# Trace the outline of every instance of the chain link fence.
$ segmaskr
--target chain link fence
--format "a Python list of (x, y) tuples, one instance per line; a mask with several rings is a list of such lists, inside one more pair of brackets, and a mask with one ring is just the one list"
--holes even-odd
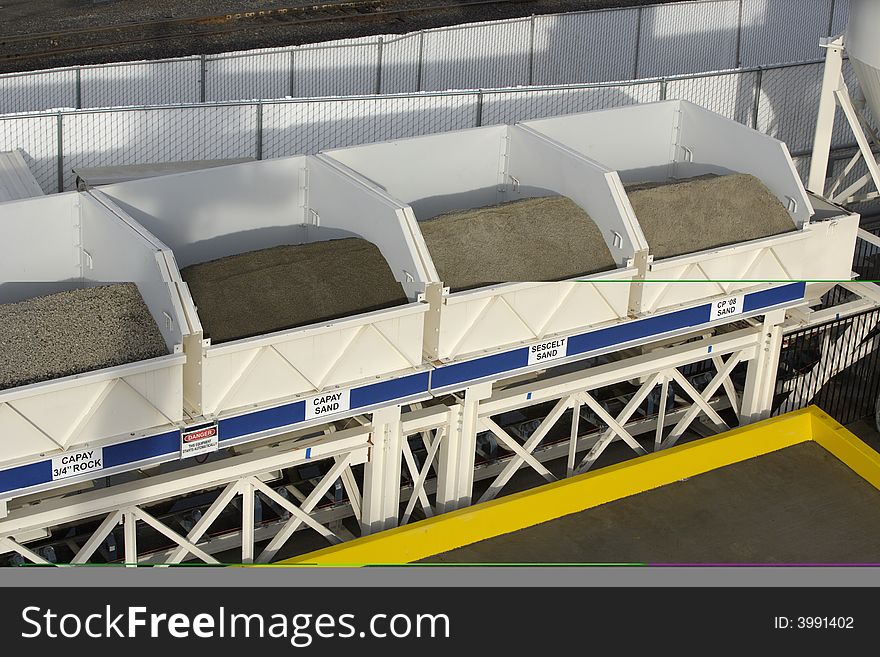
[[(823, 63), (816, 62), (767, 68), (635, 81), (618, 84), (607, 83), (310, 99), (202, 104), (104, 110), (77, 110), (0, 117), (0, 150), (20, 149), (45, 192), (74, 189), (75, 168), (195, 160), (237, 158), (272, 158), (397, 138), (675, 98), (687, 99), (787, 142), (799, 173), (805, 178), (809, 167), (808, 152), (815, 124)], [(835, 149), (853, 147), (853, 135), (841, 124), (834, 137)]]
[(245, 100), (402, 93), (424, 91), (590, 83), (659, 77), (819, 59), (819, 39), (845, 29), (847, 0), (700, 0), (670, 4), (549, 15), (425, 30), (401, 36), (372, 37), (296, 47), (152, 61), (89, 66), (0, 76), (0, 113), (32, 112), (56, 108), (87, 108), (158, 105)]

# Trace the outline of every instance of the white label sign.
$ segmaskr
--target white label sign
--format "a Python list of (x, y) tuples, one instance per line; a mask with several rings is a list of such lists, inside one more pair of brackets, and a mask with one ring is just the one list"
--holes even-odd
[(305, 416), (306, 420), (312, 419), (345, 411), (350, 410), (350, 390), (341, 390), (337, 391), (329, 391), (320, 395), (306, 399)]
[(566, 344), (567, 338), (559, 338), (532, 345), (529, 347), (528, 358), (528, 365), (532, 365), (548, 361), (556, 360), (565, 357), (566, 353)]
[(204, 425), (188, 428), (181, 431), (181, 459), (200, 455), (217, 451), (219, 447), (219, 433), (217, 424)]
[(744, 295), (737, 295), (712, 302), (709, 321), (713, 321), (724, 318), (737, 315), (743, 312)]
[(101, 470), (103, 469), (103, 451), (101, 447), (89, 449), (81, 450), (74, 452), (68, 452), (52, 458), (52, 477), (53, 481)]

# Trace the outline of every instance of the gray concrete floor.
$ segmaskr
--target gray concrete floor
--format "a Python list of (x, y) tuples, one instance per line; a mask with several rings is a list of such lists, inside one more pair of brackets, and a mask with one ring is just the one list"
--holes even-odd
[(432, 557), (425, 562), (456, 563), (764, 563), (880, 563), (880, 493), (817, 444), (805, 443), (624, 499)]

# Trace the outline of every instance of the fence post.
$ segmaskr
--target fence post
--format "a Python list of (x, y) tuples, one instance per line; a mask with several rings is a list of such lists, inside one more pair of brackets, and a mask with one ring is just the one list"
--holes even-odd
[(659, 98), (661, 101), (667, 99), (667, 82), (666, 78), (662, 78), (660, 81)]
[(528, 85), (530, 86), (534, 84), (534, 70), (535, 48), (535, 38), (536, 18), (534, 14), (530, 16), (530, 25), (528, 58)]
[(295, 48), (291, 48), (290, 52), (289, 63), (289, 95), (291, 98), (295, 97), (295, 86), (296, 82), (295, 77)]
[(57, 190), (59, 193), (64, 191), (64, 175), (63, 152), (63, 113), (58, 111), (56, 123), (57, 155), (56, 153), (57, 163)]
[(200, 102), (202, 103), (206, 102), (206, 84), (207, 62), (207, 58), (205, 54), (201, 54), (199, 58), (200, 65), (199, 88), (199, 94)]
[(835, 35), (833, 34), (834, 20), (835, 8), (836, 0), (831, 0), (830, 5), (830, 11), (828, 25), (827, 33), (826, 35), (830, 37)]
[(476, 127), (482, 126), (483, 104), (483, 90), (478, 90), (477, 95), (476, 121)]
[(742, 31), (743, 25), (743, 0), (739, 0), (738, 5), (737, 31), (736, 36), (736, 68), (740, 68), (742, 59), (741, 56)]
[(75, 74), (75, 109), (82, 109), (82, 98), (81, 75), (81, 67), (76, 67)]
[(255, 104), (255, 158), (259, 160), (263, 159), (263, 102), (260, 101)]
[(377, 44), (377, 61), (376, 84), (375, 94), (381, 94), (382, 82), (383, 52), (384, 40), (382, 36), (379, 36)]
[(640, 39), (642, 28), (642, 23), (643, 9), (640, 5), (637, 10), (637, 20), (635, 40), (635, 51), (634, 64), (633, 79), (638, 79), (639, 66), (640, 62)]
[(760, 103), (760, 98), (762, 89), (763, 67), (756, 70), (756, 77), (754, 102), (752, 116), (752, 128), (758, 130), (758, 122)]
[(421, 91), (422, 89), (423, 62), (425, 34), (424, 29), (419, 31), (418, 47), (417, 78), (416, 91)]

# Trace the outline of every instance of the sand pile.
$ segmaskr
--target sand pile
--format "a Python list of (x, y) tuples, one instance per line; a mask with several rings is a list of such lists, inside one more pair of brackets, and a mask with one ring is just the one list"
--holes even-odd
[(616, 264), (597, 226), (585, 211), (567, 197), (540, 197), (525, 199), (488, 207), (451, 212), (419, 223), (441, 280), (454, 291), (505, 282), (562, 280), (590, 273), (614, 269)]
[(796, 226), (785, 208), (760, 180), (749, 174), (733, 174), (720, 176), (710, 175), (662, 183), (641, 183), (624, 185), (655, 260), (769, 236), (795, 230)]
[(263, 334), (407, 303), (403, 288), (395, 279), (386, 261), (377, 247), (368, 241), (357, 238), (346, 238), (299, 245), (285, 245), (244, 253), (186, 267), (180, 271), (191, 291), (206, 337), (217, 343)]

